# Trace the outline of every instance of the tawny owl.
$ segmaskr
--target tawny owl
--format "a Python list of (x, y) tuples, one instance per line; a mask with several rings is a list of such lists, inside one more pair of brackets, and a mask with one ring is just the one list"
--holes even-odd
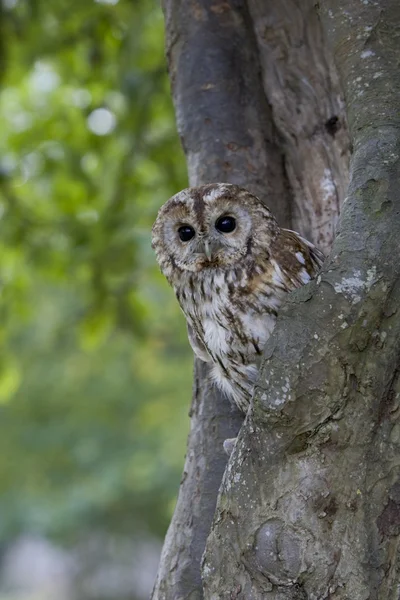
[(317, 272), (323, 261), (323, 255), (315, 246), (293, 231), (280, 228), (272, 214), (257, 197), (237, 185), (218, 183), (183, 190), (171, 198), (161, 207), (153, 228), (153, 245), (161, 270), (173, 288), (187, 321), (189, 340), (196, 355), (202, 360), (212, 363), (212, 376), (216, 383), (243, 411), (247, 411), (257, 377), (260, 354), (274, 327), (278, 310), (288, 292), (308, 282)]

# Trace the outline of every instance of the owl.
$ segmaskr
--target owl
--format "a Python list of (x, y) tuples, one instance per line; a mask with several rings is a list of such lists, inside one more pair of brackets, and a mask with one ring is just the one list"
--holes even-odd
[(293, 231), (279, 227), (273, 215), (257, 197), (245, 189), (233, 184), (217, 183), (183, 190), (172, 197), (161, 207), (152, 230), (152, 244), (161, 270), (174, 290), (181, 308), (186, 318), (189, 341), (196, 355), (211, 365), (211, 375), (216, 384), (243, 412), (247, 412), (257, 378), (262, 350), (274, 327), (279, 309), (290, 291), (307, 283), (316, 275), (324, 259), (323, 254), (312, 244)]

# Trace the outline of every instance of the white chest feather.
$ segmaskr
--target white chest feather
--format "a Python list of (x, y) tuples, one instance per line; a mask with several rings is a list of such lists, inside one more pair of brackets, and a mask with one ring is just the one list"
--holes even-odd
[(185, 286), (175, 290), (191, 331), (190, 340), (195, 353), (204, 361), (208, 355), (213, 364), (211, 373), (218, 386), (245, 411), (248, 405), (257, 376), (259, 356), (274, 327), (276, 319), (276, 311), (282, 302), (284, 294), (281, 290), (274, 291), (266, 285), (261, 294), (249, 288), (246, 280), (236, 281), (232, 280), (232, 275), (214, 274), (208, 276), (189, 279)]
[(223, 355), (228, 353), (230, 349), (229, 342), (229, 336), (226, 328), (217, 323), (216, 321), (211, 318), (207, 317), (203, 319), (204, 341), (206, 346), (213, 355)]
[[(242, 285), (243, 294), (238, 292), (238, 285), (235, 286), (219, 275), (209, 282), (204, 281), (202, 286), (196, 286), (182, 307), (189, 322), (214, 361), (218, 358), (224, 362), (225, 358), (236, 360), (241, 362), (250, 363), (255, 355), (259, 354), (272, 331), (276, 320), (275, 310), (281, 302), (274, 296), (273, 298), (246, 296)], [(207, 294), (207, 289), (214, 289), (214, 293)]]

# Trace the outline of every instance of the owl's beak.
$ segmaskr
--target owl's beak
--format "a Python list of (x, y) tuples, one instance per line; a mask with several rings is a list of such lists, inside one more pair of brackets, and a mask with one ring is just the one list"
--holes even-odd
[(210, 261), (212, 257), (212, 249), (211, 249), (209, 240), (205, 239), (207, 240), (204, 240), (204, 251), (207, 258)]

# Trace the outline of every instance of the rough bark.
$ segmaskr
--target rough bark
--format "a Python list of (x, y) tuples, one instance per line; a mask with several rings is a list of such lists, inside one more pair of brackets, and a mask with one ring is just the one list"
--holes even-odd
[[(345, 187), (348, 143), (346, 125), (336, 76), (330, 60), (326, 54), (320, 25), (317, 19), (308, 24), (310, 5), (297, 9), (298, 29), (293, 27), (290, 3), (280, 2), (259, 4), (253, 1), (248, 5), (244, 0), (192, 0), (164, 0), (167, 38), (166, 46), (178, 127), (188, 162), (190, 184), (196, 185), (212, 181), (227, 181), (244, 185), (264, 200), (284, 226), (294, 227), (327, 248), (331, 240), (334, 224)], [(243, 418), (207, 384), (206, 365), (197, 364), (190, 433), (185, 468), (177, 505), (166, 539), (152, 599), (203, 598), (200, 574), (200, 561), (211, 525), (222, 475), (227, 459), (222, 452), (223, 439), (235, 436)], [(297, 82), (311, 75), (311, 90)], [(294, 37), (302, 46), (304, 52), (293, 51)], [(312, 156), (310, 151), (316, 139), (318, 149)], [(268, 44), (274, 48), (271, 61)], [(265, 38), (265, 23), (269, 23), (268, 34)], [(288, 95), (283, 89), (290, 87), (290, 104)]]
[(400, 266), (398, 258), (400, 233), (400, 207), (398, 189), (400, 178), (400, 117), (398, 109), (400, 90), (400, 6), (397, 0), (357, 3), (350, 0), (326, 0), (319, 5), (345, 90), (353, 147), (350, 185), (331, 255), (317, 281), (295, 293), (280, 314), (276, 328), (265, 350), (265, 361), (255, 397), (224, 476), (212, 530), (208, 539), (203, 569), (206, 599), (245, 598), (251, 600), (262, 599), (398, 600), (400, 583), (399, 537), (400, 531), (400, 381)]
[[(197, 360), (195, 367), (194, 394), (191, 411), (191, 431), (189, 436), (187, 452), (179, 496), (173, 517), (164, 543), (157, 580), (153, 593), (153, 598), (161, 599), (168, 598), (174, 599), (187, 598), (193, 600), (200, 598), (202, 587), (200, 569), (200, 562), (210, 529), (216, 503), (217, 493), (227, 461), (227, 457), (222, 446), (223, 440), (236, 435), (243, 421), (242, 415), (223, 397), (214, 390), (211, 396), (209, 388), (205, 383), (207, 379), (207, 364)], [(219, 444), (214, 446), (213, 440), (219, 440)]]
[(197, 185), (217, 181), (224, 181), (245, 185), (271, 206), (280, 222), (286, 225), (290, 223), (289, 191), (285, 186), (283, 155), (278, 145), (278, 135), (272, 120), (271, 110), (263, 90), (259, 57), (252, 24), (246, 3), (242, 0), (219, 1), (215, 0), (164, 0), (167, 38), (166, 43), (169, 68), (179, 134), (187, 157), (190, 185)]
[(263, 0), (248, 0), (258, 46), (265, 92), (272, 109), (273, 119), (281, 137), (281, 147), (284, 153), (286, 174), (292, 194), (291, 211), (293, 229), (298, 230), (323, 251), (328, 253), (333, 240), (339, 211), (348, 183), (348, 168), (349, 140), (343, 100), (336, 70), (317, 13), (314, 0), (281, 0), (267, 3)]
[[(190, 3), (183, 0), (165, 0), (164, 5), (167, 37), (166, 48), (179, 134), (187, 157), (190, 185), (198, 185), (214, 181), (224, 181), (245, 185), (271, 206), (282, 224), (290, 225), (289, 208), (289, 192), (286, 185), (283, 158), (277, 145), (277, 133), (273, 125), (270, 109), (263, 91), (256, 45), (247, 8), (244, 2), (213, 3), (208, 0)], [(227, 459), (223, 451), (223, 440), (236, 436), (243, 419), (242, 415), (207, 382), (207, 365), (197, 363), (196, 372), (201, 374), (201, 383), (195, 387), (185, 469), (175, 513), (166, 537), (153, 595), (153, 599), (202, 598), (200, 563), (214, 513), (218, 491)]]

